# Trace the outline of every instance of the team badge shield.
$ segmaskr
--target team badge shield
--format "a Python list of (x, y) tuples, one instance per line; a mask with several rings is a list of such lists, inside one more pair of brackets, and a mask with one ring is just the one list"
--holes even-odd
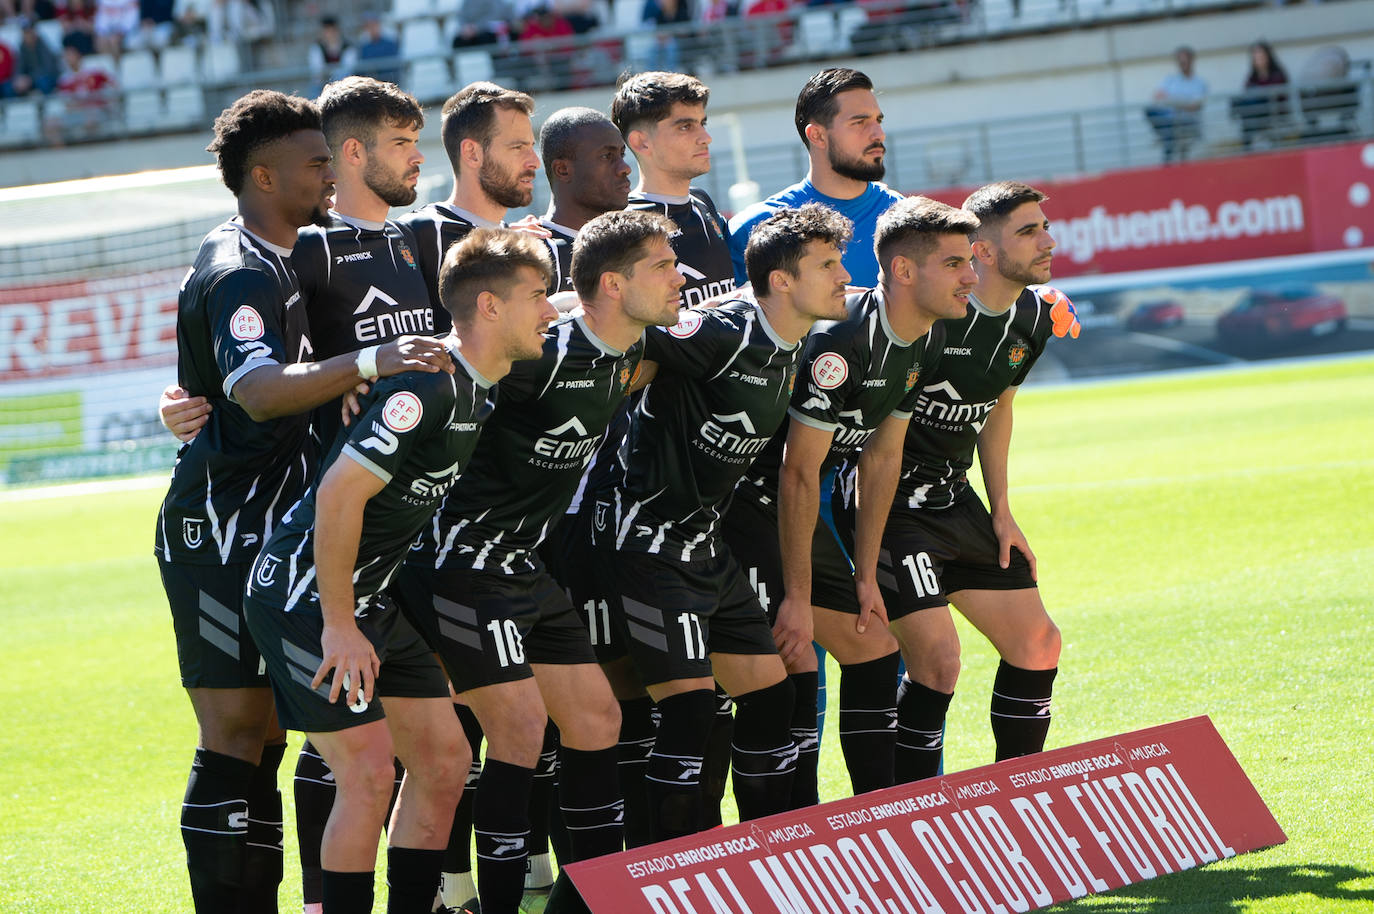
[(1008, 351), (1008, 360), (1009, 366), (1013, 369), (1019, 368), (1024, 361), (1027, 355), (1027, 347), (1025, 343), (1018, 342), (1011, 345)]
[(905, 383), (905, 390), (910, 391), (916, 384), (919, 378), (920, 371), (920, 367), (916, 366), (908, 370)]

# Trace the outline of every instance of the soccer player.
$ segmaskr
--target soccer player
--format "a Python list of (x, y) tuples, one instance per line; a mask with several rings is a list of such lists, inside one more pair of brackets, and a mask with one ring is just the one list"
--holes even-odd
[(611, 121), (601, 112), (585, 107), (570, 107), (555, 111), (542, 123), (539, 134), (539, 146), (544, 168), (551, 190), (550, 207), (540, 223), (552, 234), (547, 241), (555, 257), (556, 273), (555, 291), (565, 292), (574, 290), (571, 268), (572, 247), (578, 231), (586, 222), (603, 213), (625, 209), (631, 187), (624, 139)]
[[(879, 287), (849, 296), (846, 319), (817, 328), (808, 339), (787, 425), (753, 466), (725, 523), (729, 546), (776, 614), (774, 637), (799, 695), (792, 727), (801, 752), (793, 802), (797, 805), (817, 802), (815, 730), (817, 667), (813, 638), (840, 663), (840, 742), (855, 794), (892, 785), (899, 651), (878, 606), (860, 604), (846, 553), (828, 527), (816, 522), (823, 501), (831, 502), (846, 548), (853, 553), (854, 502), (861, 524), (880, 532), (887, 512), (907, 421), (920, 389), (915, 385), (939, 363), (944, 336), (939, 319), (963, 316), (976, 277), (971, 264), (970, 237), (978, 222), (965, 212), (922, 197), (910, 197), (893, 204), (877, 221), (875, 254), (882, 265)], [(843, 462), (858, 463), (857, 496), (851, 483), (835, 498), (821, 486)], [(876, 532), (869, 551), (876, 562)], [(875, 479), (886, 468), (891, 479)]]
[(601, 215), (583, 226), (574, 247), (573, 272), (582, 309), (552, 325), (540, 359), (519, 363), (499, 387), (498, 405), (469, 467), (451, 490), (427, 537), (413, 549), (396, 587), (403, 608), (443, 658), (456, 692), (477, 716), (489, 743), (474, 802), (479, 897), (485, 914), (514, 914), (521, 899), (529, 828), (528, 798), (549, 717), (560, 728), (560, 792), (573, 860), (585, 859), (620, 850), (622, 807), (616, 773), (619, 714), (607, 680), (598, 667), (585, 628), (562, 589), (549, 576), (535, 550), (571, 500), (588, 461), (638, 369), (645, 326), (673, 324), (682, 280), (669, 241), (672, 222), (650, 213), (618, 212)]
[[(978, 189), (963, 204), (980, 222), (973, 245), (978, 281), (963, 317), (946, 325), (947, 347), (937, 371), (920, 379), (922, 387), (904, 442), (900, 479), (882, 541), (883, 558), (878, 578), (907, 667), (898, 704), (897, 780), (902, 783), (936, 774), (942, 752), (945, 717), (960, 670), (960, 644), (948, 607), (952, 604), (997, 647), (1001, 660), (992, 689), (991, 718), (998, 761), (1041, 751), (1049, 728), (1051, 695), (1062, 639), (1037, 593), (1035, 557), (1009, 508), (1007, 473), (1013, 396), (1052, 335), (1078, 334), (1078, 324), (1069, 300), (1053, 289), (1026, 287), (1049, 280), (1054, 242), (1041, 206), (1046, 195), (1020, 182), (1000, 182)], [(989, 500), (986, 508), (966, 480), (976, 447)], [(875, 586), (860, 570), (859, 586)]]
[(330, 914), (371, 912), (376, 850), (392, 791), (396, 756), (407, 769), (391, 821), (388, 846), (389, 913), (428, 914), (434, 899), (453, 814), (472, 755), (452, 710), (443, 674), (427, 646), (409, 639), (401, 650), (390, 634), (399, 612), (383, 592), (412, 542), (464, 468), (493, 409), (488, 392), (516, 360), (539, 355), (543, 331), (556, 314), (544, 295), (549, 267), (539, 241), (501, 229), (475, 231), (447, 253), (439, 279), (440, 299), (451, 313), (453, 332), (445, 341), (458, 370), (451, 376), (408, 373), (379, 383), (362, 402), (361, 417), (331, 451), (323, 474), (276, 530), (253, 565), (243, 615), (266, 662), (282, 725), (306, 732), (332, 770), (338, 788), (321, 846), (323, 909)]
[(205, 426), (181, 449), (157, 523), (156, 551), (174, 622), (181, 675), (199, 725), (199, 741), (180, 816), (196, 911), (274, 910), (281, 874), (281, 805), (274, 778), (285, 747), (257, 650), (242, 624), (241, 603), (248, 567), (269, 534), (311, 478), (315, 461), (307, 435), (310, 409), (339, 397), (360, 381), (416, 368), (433, 372), (450, 362), (439, 341), (405, 336), (360, 358), (350, 353), (313, 363), (305, 315), (290, 257), (300, 226), (325, 220), (335, 179), (317, 108), (306, 100), (260, 89), (241, 98), (217, 117), (209, 150), (216, 155), (222, 179), (237, 200), (238, 216), (207, 235), (183, 284), (178, 303), (178, 387), (212, 405)]
[(647, 333), (645, 358), (652, 380), (635, 412), (620, 457), (620, 478), (612, 492), (597, 497), (610, 503), (610, 512), (599, 511), (594, 535), (612, 564), (617, 600), (611, 611), (618, 636), (662, 715), (646, 776), (651, 838), (661, 840), (698, 831), (706, 824), (700, 780), (707, 741), (716, 711), (715, 680), (729, 692), (738, 708), (733, 753), (735, 795), (742, 820), (787, 810), (796, 751), (790, 732), (793, 692), (758, 599), (717, 532), (736, 484), (784, 418), (801, 351), (800, 342), (816, 320), (842, 318), (847, 275), (840, 263), (840, 249), (849, 238), (847, 221), (823, 207), (780, 212), (764, 223), (750, 244), (757, 301), (733, 300), (711, 309), (686, 309), (675, 327)]
[(880, 266), (874, 254), (873, 240), (878, 217), (903, 196), (880, 182), (884, 175), (885, 141), (883, 114), (868, 76), (850, 68), (830, 68), (811, 76), (798, 95), (795, 110), (795, 126), (808, 152), (809, 170), (805, 179), (736, 214), (729, 223), (729, 246), (738, 283), (747, 281), (744, 253), (751, 229), (775, 210), (811, 202), (826, 204), (851, 220), (855, 238), (845, 251), (844, 262), (855, 286), (870, 288), (878, 284)]
[(414, 231), (419, 247), (418, 258), (438, 317), (443, 311), (437, 296), (438, 270), (447, 249), (475, 227), (501, 227), (509, 208), (528, 206), (532, 200), (534, 179), (539, 163), (530, 116), (535, 108), (530, 95), (486, 82), (473, 82), (450, 97), (441, 108), (441, 136), (453, 173), (453, 190), (448, 201), (426, 205), (397, 221)]
[(638, 162), (641, 180), (629, 197), (629, 208), (663, 213), (676, 223), (680, 232), (672, 241), (686, 283), (682, 291), (682, 304), (686, 308), (734, 290), (735, 282), (725, 235), (725, 223), (706, 191), (691, 186), (693, 179), (709, 172), (711, 137), (706, 128), (709, 89), (696, 78), (679, 73), (647, 72), (635, 75), (621, 85), (612, 101), (611, 118)]

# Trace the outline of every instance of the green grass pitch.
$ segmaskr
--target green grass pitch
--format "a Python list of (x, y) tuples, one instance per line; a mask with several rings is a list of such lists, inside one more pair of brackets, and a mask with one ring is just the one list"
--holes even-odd
[[(1039, 559), (1042, 593), (1065, 638), (1049, 744), (1058, 746), (1208, 713), (1291, 839), (1285, 845), (1061, 907), (1092, 912), (1349, 912), (1374, 910), (1374, 688), (1371, 684), (1374, 626), (1374, 359), (1367, 357), (1241, 371), (1024, 391), (1018, 398), (1012, 464), (1013, 508)], [(0, 710), (0, 910), (8, 912), (179, 912), (191, 910), (176, 819), (196, 733), (188, 704), (179, 688), (170, 621), (151, 552), (154, 515), (163, 490), (155, 486), (130, 491), (33, 499), (0, 492), (0, 662), (7, 682)], [(979, 635), (964, 627), (965, 667), (949, 720), (947, 765), (951, 771), (986, 764), (993, 757), (986, 710), (996, 658)], [(286, 875), (281, 911), (299, 911), (300, 892), (289, 801)], [(833, 737), (823, 751), (823, 794), (842, 796), (846, 780)], [(280, 779), (287, 793), (296, 738)]]

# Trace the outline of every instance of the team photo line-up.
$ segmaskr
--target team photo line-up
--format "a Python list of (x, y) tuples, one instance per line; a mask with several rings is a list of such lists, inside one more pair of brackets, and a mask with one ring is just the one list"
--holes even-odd
[[(854, 793), (937, 775), (961, 656), (952, 605), (998, 650), (990, 718), (999, 761), (1044, 748), (1061, 639), (1036, 590), (1036, 560), (1008, 505), (1007, 466), (1014, 394), (1052, 336), (1079, 336), (1073, 304), (1048, 285), (1054, 244), (1040, 191), (1012, 180), (981, 187), (957, 208), (885, 187), (883, 114), (871, 80), (851, 68), (816, 73), (797, 96), (795, 126), (809, 157), (808, 177), (725, 220), (693, 180), (710, 170), (706, 85), (683, 73), (643, 72), (621, 83), (606, 113), (578, 106), (549, 113), (535, 136), (530, 96), (480, 81), (447, 99), (439, 123), (454, 179), (451, 197), (390, 220), (389, 209), (415, 204), (425, 112), (394, 84), (353, 76), (327, 85), (317, 101), (256, 89), (223, 110), (210, 145), (238, 214), (206, 235), (179, 291), (177, 379), (158, 404), (164, 424), (183, 442), (156, 525), (156, 553), (199, 736), (179, 818), (197, 912), (275, 912), (283, 870), (283, 806), (276, 782), (289, 728), (307, 734), (295, 766), (294, 795), (305, 911), (370, 912), (377, 850), (385, 829), (388, 912), (586, 911), (573, 885), (551, 865), (586, 859), (718, 826), (728, 779), (741, 820), (817, 804), (821, 649), (839, 663), (838, 738)], [(530, 205), (540, 165), (553, 191), (547, 214), (507, 223), (508, 210)], [(987, 503), (967, 482), (976, 450)]]

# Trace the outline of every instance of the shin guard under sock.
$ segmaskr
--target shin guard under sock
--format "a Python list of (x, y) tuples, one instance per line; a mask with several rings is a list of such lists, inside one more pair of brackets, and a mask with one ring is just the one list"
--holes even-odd
[(621, 728), (617, 751), (617, 772), (625, 808), (624, 840), (627, 848), (638, 847), (650, 843), (649, 812), (644, 778), (655, 740), (654, 706), (651, 698), (645, 696), (619, 702), (621, 713)]
[(996, 760), (1000, 761), (1036, 753), (1043, 750), (1051, 719), (1051, 696), (1057, 668), (1045, 670), (1028, 670), (1013, 666), (1002, 660), (999, 665), (994, 682), (990, 709), (991, 725), (996, 744)]
[(895, 779), (897, 783), (906, 783), (934, 776), (939, 773), (943, 750), (944, 723), (953, 693), (938, 692), (904, 676), (899, 687), (897, 709), (898, 731), (895, 754)]
[(695, 833), (703, 829), (701, 780), (704, 753), (718, 705), (714, 690), (700, 689), (666, 697), (657, 704), (660, 721), (653, 749), (649, 757), (645, 779), (645, 790), (648, 802), (650, 841), (658, 841)]
[(790, 725), (794, 702), (794, 688), (790, 679), (785, 678), (774, 684), (736, 697), (737, 716), (732, 757), (734, 793), (741, 822), (785, 811), (790, 808), (792, 782), (797, 762), (797, 748), (791, 737)]
[(239, 907), (248, 823), (248, 794), (256, 766), (246, 761), (198, 747), (194, 757), (181, 811), (181, 829), (196, 914), (236, 914)]
[(623, 848), (624, 805), (620, 794), (617, 773), (617, 751), (615, 747), (591, 751), (574, 750), (565, 746), (560, 749), (560, 795), (563, 799), (562, 815), (567, 827), (571, 846), (572, 860), (579, 861), (617, 852)]
[(286, 749), (285, 743), (267, 744), (249, 785), (247, 833), (245, 843), (240, 911), (244, 914), (276, 914), (278, 907), (278, 890), (284, 874), (283, 823), (282, 797), (277, 785), (277, 774)]
[(704, 756), (701, 785), (703, 804), (704, 827), (715, 827), (722, 824), (721, 805), (726, 789), (731, 763), (731, 750), (734, 728), (733, 703), (729, 695), (717, 683), (715, 690), (717, 705), (715, 718), (711, 728)]
[(896, 692), (899, 675), (900, 653), (894, 650), (890, 655), (866, 662), (841, 666), (839, 731), (841, 746), (854, 795), (894, 785), (894, 757), (897, 734)]
[(322, 870), (322, 892), (323, 910), (329, 914), (371, 914), (374, 897), (374, 872), (343, 872)]
[(477, 787), (473, 810), (473, 831), (477, 860), (477, 881), (482, 908), (485, 914), (515, 914), (523, 893), (530, 827), (528, 814), (530, 786), (535, 770), (488, 758)]
[(794, 701), (790, 730), (792, 738), (798, 749), (798, 759), (792, 783), (790, 808), (797, 809), (815, 805), (819, 802), (818, 787), (819, 735), (816, 725), (816, 707), (818, 684), (818, 672), (792, 673), (789, 678), (793, 685)]
[(431, 911), (438, 888), (444, 852), (438, 849), (422, 849), (398, 847), (387, 847), (387, 877), (388, 895), (387, 914), (427, 914)]

